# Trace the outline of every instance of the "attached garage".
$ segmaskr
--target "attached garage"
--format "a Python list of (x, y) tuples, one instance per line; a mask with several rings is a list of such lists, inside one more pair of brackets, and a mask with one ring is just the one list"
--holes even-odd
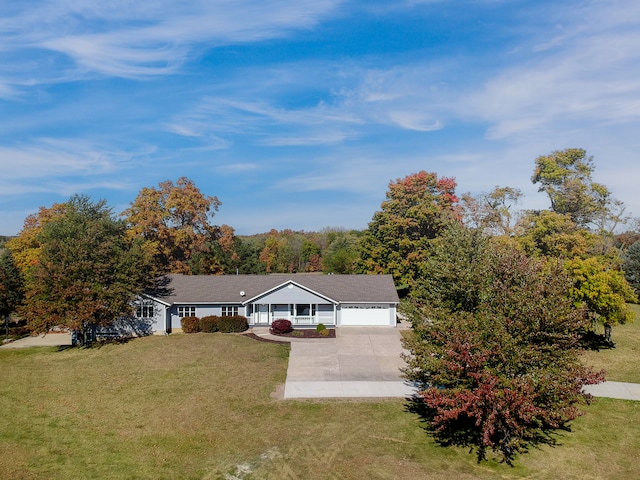
[(345, 326), (396, 326), (396, 312), (395, 305), (391, 304), (342, 304), (340, 307), (338, 325)]

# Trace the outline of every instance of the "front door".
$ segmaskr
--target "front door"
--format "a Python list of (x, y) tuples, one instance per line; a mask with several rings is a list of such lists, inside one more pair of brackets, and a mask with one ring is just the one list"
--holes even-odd
[(258, 306), (257, 304), (256, 315), (256, 319), (255, 319), (257, 324), (269, 324), (269, 305), (267, 304), (259, 304)]

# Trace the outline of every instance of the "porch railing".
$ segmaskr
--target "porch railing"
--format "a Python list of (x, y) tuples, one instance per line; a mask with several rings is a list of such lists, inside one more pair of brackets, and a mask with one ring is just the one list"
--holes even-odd
[(314, 325), (318, 323), (318, 317), (316, 316), (292, 316), (291, 319), (292, 324), (297, 325)]

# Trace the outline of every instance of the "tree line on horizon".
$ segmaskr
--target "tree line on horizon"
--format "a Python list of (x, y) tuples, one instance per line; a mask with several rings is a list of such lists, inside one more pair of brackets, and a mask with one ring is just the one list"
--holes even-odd
[[(125, 211), (116, 215), (104, 200), (94, 201), (86, 195), (75, 195), (68, 202), (40, 208), (38, 212), (26, 217), (22, 231), (14, 238), (3, 238), (5, 263), (11, 261), (24, 278), (48, 262), (54, 264), (65, 249), (50, 246), (65, 239), (75, 248), (97, 223), (110, 224), (107, 239), (122, 243), (121, 250), (137, 251), (144, 276), (135, 280), (144, 285), (165, 273), (202, 274), (257, 274), (315, 272), (340, 274), (391, 273), (402, 297), (410, 296), (424, 279), (430, 244), (452, 222), (481, 233), (496, 242), (511, 243), (528, 256), (562, 259), (574, 269), (576, 277), (612, 277), (599, 282), (627, 283), (613, 278), (625, 272), (627, 281), (637, 293), (640, 286), (637, 253), (640, 248), (640, 221), (626, 216), (624, 204), (613, 198), (607, 187), (592, 181), (593, 161), (583, 149), (568, 149), (537, 158), (531, 180), (550, 200), (550, 209), (537, 211), (517, 209), (523, 193), (517, 188), (503, 187), (475, 196), (469, 194), (457, 195), (455, 179), (423, 171), (390, 182), (386, 197), (365, 231), (329, 227), (317, 232), (278, 230), (252, 235), (236, 235), (232, 225), (214, 225), (213, 219), (221, 204), (217, 197), (204, 195), (191, 179), (184, 177), (162, 182), (156, 187), (144, 187)], [(50, 231), (73, 218), (79, 224), (54, 234)], [(86, 242), (97, 245), (106, 239), (97, 235)], [(630, 227), (623, 233), (616, 234), (615, 230), (626, 224)], [(582, 290), (599, 287), (588, 284)]]

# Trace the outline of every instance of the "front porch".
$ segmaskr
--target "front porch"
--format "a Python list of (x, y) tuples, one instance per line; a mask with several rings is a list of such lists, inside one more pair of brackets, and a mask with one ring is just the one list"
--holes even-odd
[(289, 320), (294, 326), (299, 327), (309, 326), (310, 327), (316, 326), (321, 323), (327, 326), (336, 326), (336, 306), (332, 304), (261, 304), (257, 303), (249, 306), (249, 311), (247, 317), (251, 326), (268, 326), (272, 324), (274, 320), (281, 319)]

